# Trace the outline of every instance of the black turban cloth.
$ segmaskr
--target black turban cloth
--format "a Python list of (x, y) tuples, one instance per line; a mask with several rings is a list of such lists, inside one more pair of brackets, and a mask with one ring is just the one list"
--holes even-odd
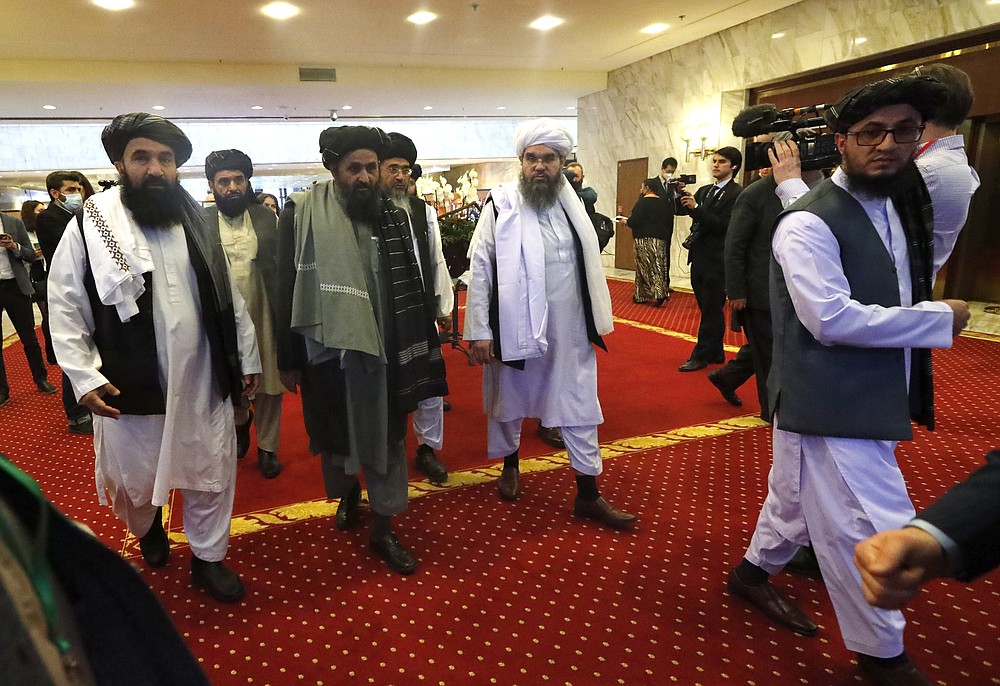
[(208, 181), (213, 182), (216, 174), (223, 170), (233, 170), (242, 172), (248, 181), (253, 175), (253, 167), (252, 160), (242, 151), (235, 149), (213, 151), (207, 156), (205, 162), (205, 173)]
[(384, 131), (377, 127), (361, 126), (343, 126), (326, 128), (319, 136), (319, 142), (320, 154), (329, 155), (335, 159), (342, 157), (360, 149), (372, 150), (380, 160), (384, 158), (384, 153), (389, 143), (389, 139)]
[(856, 88), (844, 95), (833, 105), (824, 111), (824, 117), (829, 128), (836, 133), (845, 133), (852, 126), (883, 107), (901, 104), (912, 105), (925, 121), (933, 117), (936, 102), (944, 101), (947, 96), (946, 88), (937, 80), (924, 76), (907, 76), (879, 81)]
[(174, 151), (177, 167), (182, 165), (190, 158), (192, 151), (192, 143), (180, 128), (170, 121), (156, 114), (137, 112), (116, 116), (109, 125), (104, 128), (101, 137), (102, 143), (112, 163), (122, 160), (127, 143), (136, 138), (146, 138), (170, 147)]
[(411, 164), (411, 172), (410, 176), (413, 181), (415, 181), (422, 177), (422, 169), (421, 165), (417, 164)]
[(406, 160), (412, 168), (416, 161), (417, 155), (417, 151), (415, 146), (411, 139), (401, 133), (391, 132), (387, 134), (389, 142), (384, 155), (383, 159), (401, 158)]

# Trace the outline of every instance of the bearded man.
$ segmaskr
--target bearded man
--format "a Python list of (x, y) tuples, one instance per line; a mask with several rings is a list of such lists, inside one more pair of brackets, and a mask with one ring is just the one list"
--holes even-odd
[(238, 149), (213, 151), (205, 159), (205, 173), (215, 200), (215, 207), (205, 208), (205, 219), (210, 227), (217, 226), (229, 263), (230, 271), (254, 324), (263, 373), (259, 390), (254, 398), (245, 397), (235, 409), (238, 460), (244, 457), (250, 446), (250, 423), (255, 424), (258, 444), (258, 466), (263, 476), (269, 479), (277, 477), (282, 469), (278, 457), (281, 410), (284, 389), (278, 373), (273, 330), (273, 313), (269, 299), (276, 282), (277, 238), (277, 218), (274, 212), (254, 202), (250, 182), (253, 172), (252, 160)]
[(536, 416), (545, 427), (560, 427), (572, 467), (575, 471), (578, 492), (574, 502), (574, 514), (620, 529), (630, 527), (637, 518), (612, 506), (598, 491), (596, 477), (603, 470), (596, 426), (604, 421), (598, 397), (595, 344), (606, 350), (602, 337), (613, 330), (610, 296), (601, 264), (596, 234), (582, 204), (560, 171), (574, 141), (564, 125), (545, 118), (524, 123), (515, 131), (514, 144), (522, 166), (519, 181), (492, 189), (474, 235), (470, 251), (472, 276), (468, 287), (465, 332), (475, 362), (483, 366), (484, 407), (488, 416), (488, 457), (505, 459), (497, 490), (502, 498), (515, 501), (521, 494), (518, 454), (522, 419)]
[(780, 215), (772, 241), (771, 297), (774, 343), (768, 395), (774, 414), (773, 459), (767, 495), (745, 558), (729, 575), (728, 591), (756, 606), (774, 621), (801, 635), (814, 635), (818, 627), (767, 579), (791, 559), (800, 546), (811, 540), (848, 649), (857, 652), (859, 670), (873, 684), (925, 686), (930, 683), (903, 651), (904, 618), (900, 612), (873, 608), (865, 602), (859, 573), (853, 564), (854, 545), (877, 532), (899, 528), (915, 515), (894, 453), (898, 441), (912, 439), (911, 420), (934, 428), (930, 348), (947, 348), (970, 319), (966, 302), (954, 300), (931, 302), (931, 284), (951, 227), (932, 222), (931, 199), (912, 158), (925, 123), (945, 94), (937, 81), (916, 77), (876, 82), (848, 93), (825, 113), (843, 160), (840, 168)]
[(357, 474), (363, 471), (374, 518), (369, 540), (371, 549), (399, 574), (415, 572), (418, 561), (392, 530), (391, 518), (407, 510), (408, 482), (404, 441), (407, 416), (422, 400), (447, 394), (440, 344), (431, 306), (425, 293), (405, 214), (385, 198), (378, 188), (379, 162), (389, 142), (385, 132), (373, 127), (348, 126), (327, 128), (318, 138), (323, 162), (333, 178), (289, 197), (279, 221), (278, 296), (275, 303), (279, 369), (285, 387), (294, 393), (301, 387), (304, 418), (312, 452), (319, 455), (327, 497), (340, 500), (335, 525), (343, 531), (358, 525), (361, 489)]
[[(408, 193), (408, 182), (417, 157), (417, 151), (411, 139), (401, 134), (392, 132), (387, 134), (389, 143), (380, 165), (380, 178), (381, 188), (395, 206), (404, 212), (407, 218), (426, 296), (432, 304), (436, 326), (445, 331), (451, 330), (454, 295), (450, 277), (442, 250), (440, 230), (436, 211), (425, 202)], [(441, 396), (421, 400), (413, 414), (413, 429), (417, 445), (415, 467), (434, 483), (443, 484), (448, 478), (447, 469), (435, 452), (442, 449), (444, 430), (444, 400)]]
[(90, 198), (64, 234), (54, 255), (49, 291), (53, 345), (80, 401), (94, 416), (97, 487), (101, 504), (107, 504), (106, 491), (114, 511), (140, 539), (141, 555), (153, 568), (167, 564), (170, 545), (160, 517), (172, 489), (180, 489), (184, 500), (184, 531), (192, 549), (191, 580), (221, 602), (236, 602), (245, 594), (241, 579), (223, 563), (228, 547), (237, 466), (232, 404), (256, 393), (261, 370), (252, 322), (230, 276), (217, 228), (206, 226), (200, 208), (179, 185), (177, 170), (191, 155), (192, 144), (177, 126), (157, 115), (136, 113), (117, 116), (102, 132), (102, 143), (120, 175), (119, 186)]

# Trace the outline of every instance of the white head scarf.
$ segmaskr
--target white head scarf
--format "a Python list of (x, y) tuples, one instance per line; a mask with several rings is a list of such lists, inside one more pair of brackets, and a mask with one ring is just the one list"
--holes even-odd
[(533, 145), (542, 144), (551, 148), (564, 157), (568, 156), (574, 145), (572, 134), (566, 126), (550, 118), (542, 118), (522, 123), (516, 130), (514, 136), (514, 143), (516, 154), (520, 157), (526, 148)]

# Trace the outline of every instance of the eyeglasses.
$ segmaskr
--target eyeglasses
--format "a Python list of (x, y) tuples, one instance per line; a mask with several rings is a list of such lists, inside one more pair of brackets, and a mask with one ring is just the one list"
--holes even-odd
[(851, 136), (855, 136), (857, 144), (861, 146), (871, 147), (880, 145), (885, 139), (887, 135), (891, 133), (896, 144), (907, 144), (917, 142), (921, 137), (925, 129), (925, 125), (917, 126), (910, 125), (897, 127), (893, 129), (865, 129), (855, 132), (848, 131), (845, 135)]
[(539, 163), (549, 167), (554, 166), (559, 163), (559, 156), (554, 153), (550, 153), (540, 156), (531, 153), (523, 154), (523, 161), (530, 166), (534, 166)]
[(411, 172), (411, 168), (407, 166), (406, 167), (402, 167), (398, 165), (391, 165), (385, 168), (389, 175), (393, 177), (401, 175), (406, 176), (410, 176)]

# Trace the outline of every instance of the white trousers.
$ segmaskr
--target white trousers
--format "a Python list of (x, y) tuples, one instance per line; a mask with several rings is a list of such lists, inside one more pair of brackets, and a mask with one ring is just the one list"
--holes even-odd
[[(598, 438), (597, 426), (560, 426), (571, 466), (582, 474), (596, 476), (602, 473), (603, 467)], [(492, 459), (501, 458), (519, 449), (522, 420), (520, 419), (504, 422), (488, 417), (488, 456)]]
[(859, 572), (853, 562), (854, 545), (878, 532), (902, 527), (913, 517), (914, 511), (894, 455), (896, 442), (811, 436), (779, 430), (776, 419), (773, 434), (773, 463), (768, 479), (768, 492), (746, 555), (747, 560), (772, 574), (781, 570), (801, 546), (811, 542), (817, 556), (825, 584), (835, 610), (844, 642), (849, 650), (881, 658), (893, 657), (903, 652), (904, 617), (901, 612), (874, 608), (864, 600)]
[(417, 445), (426, 445), (436, 451), (443, 447), (444, 401), (443, 397), (433, 397), (420, 401), (416, 409), (413, 413), (413, 429)]
[[(254, 410), (254, 424), (256, 431), (258, 448), (276, 453), (278, 452), (280, 436), (280, 423), (282, 407), (283, 394), (270, 394), (258, 393), (252, 403)], [(243, 395), (240, 406), (234, 407), (234, 419), (236, 425), (244, 425), (249, 416), (249, 409), (251, 402)]]

